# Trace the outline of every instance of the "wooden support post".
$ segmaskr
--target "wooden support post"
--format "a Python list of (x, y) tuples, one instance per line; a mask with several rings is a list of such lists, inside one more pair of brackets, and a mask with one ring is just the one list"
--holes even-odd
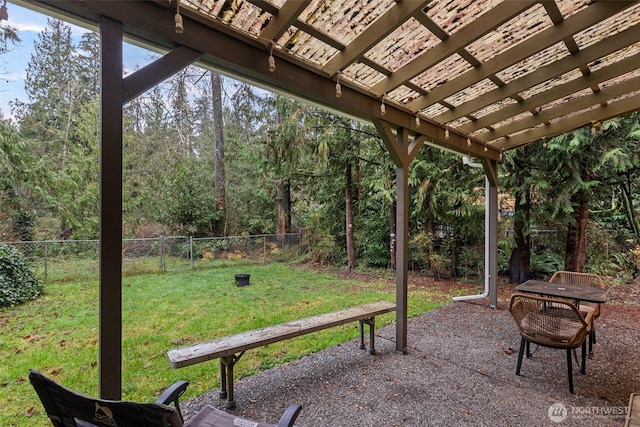
[[(396, 224), (397, 228), (396, 233), (396, 351), (400, 353), (406, 353), (407, 347), (407, 322), (408, 312), (407, 308), (408, 300), (408, 282), (407, 278), (408, 272), (408, 244), (409, 200), (408, 182), (409, 162), (407, 156), (401, 156), (403, 163), (397, 166), (396, 173), (397, 206), (396, 219)], [(402, 149), (406, 150), (406, 129), (399, 128), (396, 136), (398, 146)]]
[(487, 178), (486, 181), (486, 205), (485, 213), (486, 217), (485, 222), (486, 226), (485, 235), (485, 253), (486, 257), (485, 266), (485, 278), (488, 282), (489, 288), (489, 303), (491, 308), (497, 308), (497, 281), (498, 273), (497, 269), (498, 247), (498, 189), (497, 162), (488, 160), (484, 162), (484, 167)]
[(122, 77), (123, 73), (122, 58), (122, 23), (103, 17), (100, 23), (101, 61), (101, 117), (100, 128), (101, 132), (100, 155), (100, 223), (99, 312), (99, 379), (100, 397), (104, 399), (121, 400), (122, 368), (121, 360), (122, 350), (122, 295), (121, 291), (122, 277), (122, 130), (123, 126), (122, 111)]

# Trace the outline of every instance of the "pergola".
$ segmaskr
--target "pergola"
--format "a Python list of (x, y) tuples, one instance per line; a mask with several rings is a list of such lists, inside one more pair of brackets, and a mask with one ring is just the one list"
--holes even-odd
[[(17, 0), (21, 4), (101, 31), (101, 114), (100, 349), (99, 354), (101, 398), (119, 399), (121, 395), (122, 317), (122, 104), (192, 63), (274, 91), (281, 92), (375, 124), (397, 168), (397, 192), (396, 351), (405, 353), (407, 346), (408, 167), (424, 143), (479, 160), (487, 176), (486, 264), (485, 277), (491, 306), (497, 306), (497, 167), (504, 151), (588, 125), (598, 127), (605, 120), (640, 109), (640, 1), (570, 0), (307, 0), (149, 0), (145, 1)], [(165, 54), (162, 58), (123, 79), (122, 44), (124, 39)]]

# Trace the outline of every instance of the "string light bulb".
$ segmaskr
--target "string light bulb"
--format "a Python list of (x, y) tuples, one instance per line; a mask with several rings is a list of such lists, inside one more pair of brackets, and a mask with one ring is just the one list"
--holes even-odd
[(445, 139), (447, 139), (448, 140), (450, 135), (449, 132), (449, 130), (447, 129), (445, 129)]
[(471, 141), (469, 137), (467, 139), (467, 146), (471, 147), (469, 146), (471, 146)]
[(176, 9), (176, 13), (174, 18), (175, 24), (175, 32), (178, 34), (182, 34), (184, 30), (183, 19), (179, 11), (179, 4), (180, 4), (179, 0), (177, 2)]
[(268, 68), (270, 72), (274, 72), (276, 68), (275, 59), (273, 56), (273, 51), (275, 46), (275, 42), (272, 41), (271, 44), (270, 55), (268, 59)]
[(384, 103), (384, 99), (386, 94), (384, 96), (383, 94), (381, 101), (380, 112), (381, 116), (384, 116), (386, 113), (386, 108)]
[(336, 97), (339, 98), (342, 96), (342, 91), (341, 87), (340, 80), (341, 73), (339, 72), (337, 76), (337, 80), (335, 88), (336, 92)]
[(415, 120), (416, 127), (420, 127), (421, 123), (421, 121), (419, 117), (418, 113), (416, 113)]
[(4, 2), (2, 6), (0, 6), (0, 21), (5, 20), (7, 20), (7, 22), (9, 17), (8, 15), (8, 11), (6, 6), (7, 0), (4, 0)]
[(485, 144), (483, 151), (486, 152), (488, 151), (488, 148)]

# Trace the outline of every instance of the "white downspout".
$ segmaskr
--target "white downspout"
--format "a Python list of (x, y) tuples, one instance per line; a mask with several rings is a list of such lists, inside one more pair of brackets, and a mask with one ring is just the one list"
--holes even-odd
[[(486, 298), (489, 294), (489, 239), (490, 237), (488, 231), (490, 226), (489, 223), (489, 181), (487, 176), (485, 179), (485, 194), (486, 192), (485, 201), (485, 260), (484, 291), (482, 294), (461, 296), (452, 297), (454, 301), (462, 301), (480, 299)], [(472, 162), (469, 156), (463, 156), (462, 159), (464, 164), (474, 168), (479, 168), (483, 166), (482, 164)]]

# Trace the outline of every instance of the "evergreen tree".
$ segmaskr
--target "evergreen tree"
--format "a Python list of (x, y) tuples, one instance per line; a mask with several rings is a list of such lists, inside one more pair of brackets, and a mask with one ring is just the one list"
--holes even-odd
[(79, 107), (79, 83), (77, 77), (77, 64), (74, 44), (71, 35), (71, 27), (60, 20), (49, 18), (45, 30), (38, 35), (38, 40), (34, 42), (34, 49), (26, 71), (25, 89), (28, 99), (27, 104), (21, 105), (17, 112), (23, 134), (43, 142), (44, 155), (56, 156), (60, 165), (64, 165), (68, 152), (69, 136), (74, 115)]

